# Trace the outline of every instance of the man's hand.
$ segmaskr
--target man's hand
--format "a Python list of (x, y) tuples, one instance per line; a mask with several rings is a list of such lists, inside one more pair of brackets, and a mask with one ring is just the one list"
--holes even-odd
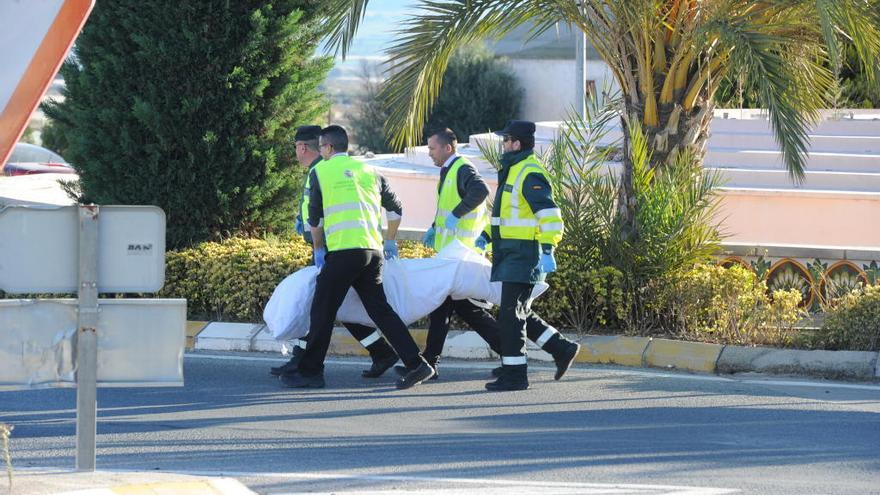
[(539, 270), (544, 273), (551, 273), (556, 271), (557, 267), (557, 263), (554, 256), (554, 255), (551, 249), (549, 252), (546, 251), (541, 254), (538, 266)]
[(326, 248), (315, 248), (313, 252), (314, 261), (317, 268), (321, 269), (325, 264)]
[(459, 218), (457, 217), (452, 213), (451, 213), (446, 217), (445, 222), (445, 228), (451, 230), (455, 230), (459, 221)]
[(424, 235), (422, 239), (422, 243), (427, 247), (432, 248), (434, 247), (435, 239), (435, 229), (432, 225), (427, 231)]
[(385, 240), (384, 243), (383, 248), (385, 259), (388, 260), (399, 257), (397, 242), (394, 240)]
[(482, 233), (475, 241), (475, 247), (476, 247), (481, 250), (485, 250), (490, 242), (489, 238), (487, 237), (485, 233)]

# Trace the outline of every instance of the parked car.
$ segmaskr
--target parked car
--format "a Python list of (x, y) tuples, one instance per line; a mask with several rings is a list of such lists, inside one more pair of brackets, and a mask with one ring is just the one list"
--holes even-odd
[(70, 166), (66, 160), (56, 153), (40, 146), (26, 143), (17, 143), (14, 149), (2, 170), (3, 175), (9, 176), (26, 175), (46, 173), (76, 174), (75, 170)]

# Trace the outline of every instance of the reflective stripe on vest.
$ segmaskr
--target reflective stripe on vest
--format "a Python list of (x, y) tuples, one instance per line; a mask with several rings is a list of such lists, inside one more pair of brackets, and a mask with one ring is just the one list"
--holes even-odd
[(531, 173), (536, 173), (542, 175), (550, 183), (549, 177), (545, 169), (536, 160), (534, 155), (530, 155), (525, 159), (511, 167), (505, 184), (498, 186), (503, 188), (501, 197), (500, 216), (490, 218), (490, 224), (498, 227), (500, 238), (505, 239), (528, 240), (537, 240), (542, 243), (557, 244), (562, 236), (563, 226), (560, 208), (548, 208), (533, 213), (523, 194), (523, 184), (527, 176)]
[(347, 249), (382, 249), (380, 182), (378, 176), (371, 167), (349, 157), (340, 155), (318, 163), (315, 169), (323, 200), (324, 228), (327, 250), (332, 251)]
[(485, 202), (469, 213), (461, 217), (455, 229), (447, 229), (445, 225), (446, 219), (461, 202), (461, 197), (458, 191), (457, 177), (460, 167), (472, 164), (461, 157), (457, 157), (450, 166), (438, 193), (438, 206), (434, 221), (435, 236), (434, 241), (434, 249), (439, 251), (456, 239), (471, 249), (476, 250), (474, 243), (476, 238), (481, 234), (488, 222), (489, 213)]

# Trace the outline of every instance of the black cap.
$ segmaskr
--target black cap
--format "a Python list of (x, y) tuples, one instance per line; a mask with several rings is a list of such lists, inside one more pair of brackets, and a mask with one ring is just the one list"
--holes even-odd
[(319, 139), (322, 127), (315, 125), (309, 125), (307, 126), (302, 126), (297, 128), (295, 136), (295, 141), (304, 141), (315, 140)]
[(536, 128), (534, 122), (518, 120), (510, 120), (504, 129), (495, 132), (496, 135), (505, 136), (509, 135), (518, 138), (531, 137), (534, 135)]

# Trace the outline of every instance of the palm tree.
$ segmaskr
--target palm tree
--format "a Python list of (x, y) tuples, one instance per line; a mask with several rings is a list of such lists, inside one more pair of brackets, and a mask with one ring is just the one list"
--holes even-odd
[[(402, 24), (396, 44), (391, 47), (386, 92), (392, 112), (387, 125), (398, 147), (415, 144), (421, 137), (422, 127), (438, 95), (449, 57), (458, 47), (484, 38), (496, 39), (527, 22), (536, 35), (562, 22), (579, 28), (608, 65), (620, 87), (622, 99), (621, 120), (625, 138), (620, 212), (624, 218), (632, 218), (632, 167), (627, 136), (634, 123), (640, 125), (650, 145), (652, 167), (662, 167), (684, 151), (699, 159), (703, 157), (713, 114), (715, 92), (725, 75), (737, 76), (767, 110), (788, 171), (794, 180), (803, 180), (808, 126), (818, 118), (818, 110), (829, 105), (835, 82), (834, 74), (841, 64), (842, 43), (852, 43), (873, 84), (880, 80), (880, 14), (868, 0), (420, 0), (418, 11)], [(330, 43), (345, 55), (370, 0), (329, 0)]]

